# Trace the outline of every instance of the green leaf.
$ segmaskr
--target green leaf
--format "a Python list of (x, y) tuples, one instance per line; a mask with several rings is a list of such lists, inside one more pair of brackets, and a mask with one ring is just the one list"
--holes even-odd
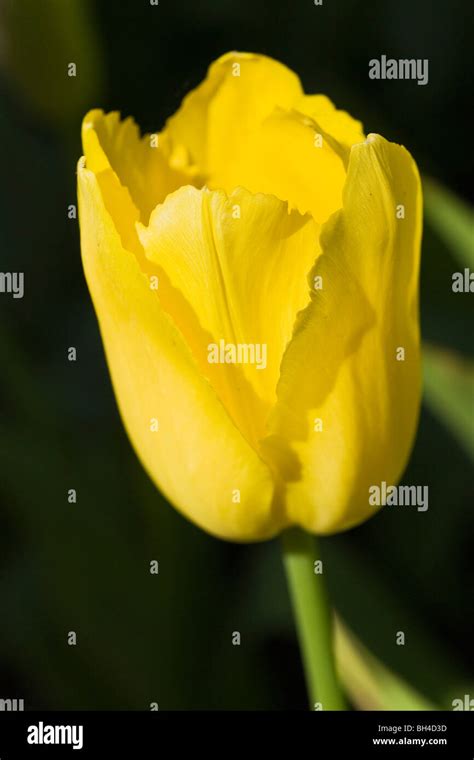
[(363, 710), (432, 710), (437, 709), (435, 705), (429, 701), (372, 655), (338, 618), (335, 630), (335, 647), (337, 663), (341, 679), (348, 694), (353, 704)]
[(474, 460), (474, 362), (451, 351), (441, 348), (425, 344), (423, 352), (424, 380), (425, 399), (429, 405), (465, 449), (470, 457)]
[(426, 221), (439, 235), (462, 265), (474, 268), (474, 216), (473, 209), (451, 191), (447, 189), (437, 182), (431, 179), (423, 178), (423, 185)]

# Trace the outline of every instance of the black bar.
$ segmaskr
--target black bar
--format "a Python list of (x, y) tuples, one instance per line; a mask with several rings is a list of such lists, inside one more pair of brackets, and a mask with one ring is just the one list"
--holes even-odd
[[(289, 742), (292, 758), (302, 754), (320, 758), (357, 756), (379, 758), (394, 757), (472, 759), (474, 755), (474, 722), (472, 713), (443, 711), (427, 712), (237, 712), (0, 712), (0, 760), (20, 760), (25, 757), (54, 758), (81, 757), (107, 759), (121, 756), (137, 759), (168, 757), (170, 750), (195, 754), (202, 751), (221, 757), (238, 752), (244, 758), (262, 748), (267, 756), (274, 750), (280, 755)], [(46, 743), (54, 739), (56, 744)]]

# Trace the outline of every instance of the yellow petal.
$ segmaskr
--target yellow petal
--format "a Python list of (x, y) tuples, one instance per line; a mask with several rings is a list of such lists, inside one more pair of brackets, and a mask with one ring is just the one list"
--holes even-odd
[[(288, 211), (287, 205), (273, 196), (254, 195), (239, 187), (229, 197), (220, 191), (197, 190), (189, 185), (169, 196), (164, 204), (156, 208), (151, 217), (149, 227), (138, 226), (140, 239), (148, 259), (157, 267), (163, 282), (160, 292), (162, 302), (191, 347), (200, 370), (210, 380), (233, 419), (247, 439), (257, 448), (260, 439), (266, 434), (265, 425), (268, 413), (274, 402), (282, 355), (291, 336), (297, 312), (305, 307), (309, 300), (308, 274), (318, 254), (318, 229), (311, 217)], [(213, 346), (220, 346), (222, 342), (225, 346), (248, 347), (241, 355), (243, 363), (216, 363), (208, 361)]]
[[(131, 120), (126, 123), (121, 123), (118, 113), (112, 113), (105, 116), (101, 110), (96, 109), (88, 113), (85, 117), (82, 124), (82, 145), (89, 170), (95, 173), (97, 177), (106, 209), (116, 221), (116, 225), (123, 245), (130, 250), (136, 250), (139, 245), (135, 226), (140, 217), (139, 211), (125, 182), (123, 164), (125, 163), (117, 151), (111, 150), (114, 161), (108, 154), (112, 142), (124, 143), (123, 134), (129, 134), (131, 145), (128, 149), (133, 157), (134, 148), (137, 144), (137, 135)], [(117, 139), (117, 135), (122, 135), (122, 139)]]
[(353, 145), (364, 140), (365, 136), (361, 122), (355, 119), (345, 111), (337, 109), (332, 102), (327, 96), (318, 94), (319, 95), (304, 95), (295, 105), (295, 109), (300, 112), (309, 116), (317, 122), (324, 131), (330, 135), (344, 147), (349, 148)]
[(421, 229), (421, 190), (416, 166), (406, 150), (377, 136), (369, 136), (367, 141), (352, 148), (342, 210), (325, 225), (321, 238), (322, 251), (313, 273), (322, 277), (323, 285), (301, 317), (295, 335), (284, 357), (278, 392), (279, 401), (273, 415), (268, 448), (278, 450), (290, 446), (300, 459), (300, 469), (287, 474), (286, 494), (289, 519), (316, 533), (335, 532), (359, 523), (377, 510), (369, 504), (369, 486), (396, 483), (405, 466), (415, 434), (420, 398), (420, 361), (417, 293)]
[(344, 112), (337, 110), (328, 98), (320, 95), (306, 96), (296, 75), (280, 63), (264, 56), (242, 53), (228, 53), (210, 66), (206, 80), (187, 96), (177, 114), (168, 121), (165, 132), (173, 145), (186, 147), (192, 163), (211, 189), (224, 189), (229, 194), (235, 187), (243, 186), (254, 193), (273, 194), (303, 214), (310, 212), (318, 223), (324, 222), (341, 204), (349, 147), (364, 138), (361, 125)]
[(303, 95), (299, 77), (282, 64), (265, 56), (247, 53), (230, 52), (222, 56), (210, 66), (206, 79), (194, 90), (186, 96), (180, 109), (167, 123), (166, 131), (174, 143), (186, 146), (194, 163), (199, 167), (201, 173), (208, 178), (219, 173), (231, 157), (236, 161), (245, 151), (247, 141), (253, 132), (276, 107), (288, 108)]
[(317, 223), (324, 223), (342, 204), (342, 193), (346, 176), (345, 164), (347, 149), (341, 145), (312, 118), (294, 110), (276, 109), (246, 141), (245, 153), (236, 157), (230, 153), (227, 162), (210, 178), (210, 187), (223, 187), (228, 193), (236, 184), (241, 184), (254, 193), (261, 192), (274, 195), (287, 202), (292, 209), (296, 209), (302, 214), (310, 213)]
[(179, 155), (179, 148), (173, 150), (166, 135), (158, 133), (141, 137), (139, 129), (131, 117), (121, 121), (119, 112), (104, 114), (103, 110), (95, 109), (87, 114), (83, 121), (82, 132), (83, 148), (88, 168), (96, 174), (109, 169), (116, 176), (119, 183), (129, 197), (138, 213), (140, 220), (146, 223), (153, 208), (169, 194), (184, 184), (195, 181), (201, 183), (194, 170), (189, 167), (187, 154)]
[(162, 308), (157, 292), (151, 288), (148, 274), (141, 269), (137, 257), (124, 248), (113, 221), (104, 204), (100, 189), (100, 172), (98, 178), (80, 162), (78, 170), (79, 211), (81, 226), (81, 243), (85, 273), (98, 318), (115, 392), (126, 429), (138, 455), (150, 475), (171, 502), (189, 518), (206, 530), (222, 538), (250, 541), (270, 537), (281, 528), (283, 518), (275, 502), (273, 480), (269, 470), (232, 422), (209, 382), (202, 376), (180, 332)]

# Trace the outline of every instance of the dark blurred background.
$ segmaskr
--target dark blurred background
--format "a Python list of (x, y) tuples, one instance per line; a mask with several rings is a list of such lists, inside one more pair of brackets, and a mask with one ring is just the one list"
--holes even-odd
[[(436, 706), (451, 706), (452, 699), (474, 691), (472, 591), (474, 587), (474, 513), (472, 507), (472, 342), (468, 327), (470, 295), (451, 292), (451, 275), (469, 265), (469, 235), (464, 204), (472, 187), (472, 55), (467, 0), (388, 0), (376, 3), (359, 0), (294, 0), (162, 0), (155, 7), (147, 0), (2, 0), (0, 7), (0, 135), (2, 178), (0, 184), (0, 272), (25, 272), (24, 299), (0, 293), (1, 410), (0, 521), (0, 698), (24, 698), (28, 709), (147, 709), (153, 701), (162, 709), (227, 708), (306, 708), (305, 687), (277, 541), (243, 547), (216, 541), (188, 523), (166, 504), (140, 467), (119, 420), (93, 310), (82, 273), (77, 219), (68, 219), (68, 205), (76, 203), (75, 164), (81, 154), (80, 125), (85, 111), (96, 106), (134, 116), (144, 131), (157, 131), (177, 108), (184, 94), (202, 79), (210, 62), (228, 49), (270, 54), (298, 72), (307, 92), (321, 92), (364, 122), (365, 128), (408, 146), (424, 175), (441, 183), (429, 187), (421, 286), (422, 328), (427, 347), (427, 393), (414, 452), (402, 482), (429, 486), (429, 511), (386, 510), (359, 529), (321, 541), (334, 605), (355, 635), (385, 666)], [(368, 78), (368, 60), (381, 57), (429, 59), (429, 85), (419, 86), (413, 81), (373, 81)], [(396, 631), (405, 631), (406, 646), (395, 645)], [(241, 631), (241, 646), (232, 646), (232, 631)], [(77, 63), (77, 77), (66, 76), (69, 62)], [(159, 560), (159, 575), (150, 575), (149, 562)], [(66, 359), (69, 346), (77, 348), (77, 362)], [(68, 489), (77, 489), (77, 504), (68, 503)], [(68, 646), (69, 631), (77, 632), (77, 646)], [(353, 695), (354, 708), (369, 704)]]

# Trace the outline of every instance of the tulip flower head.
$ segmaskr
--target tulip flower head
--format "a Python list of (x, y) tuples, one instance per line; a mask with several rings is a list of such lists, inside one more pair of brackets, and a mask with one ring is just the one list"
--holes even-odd
[(418, 287), (421, 228), (421, 192), (417, 168), (408, 151), (378, 135), (364, 136), (361, 124), (322, 95), (306, 95), (297, 76), (283, 65), (259, 54), (229, 53), (213, 63), (204, 82), (188, 95), (160, 133), (142, 136), (132, 120), (93, 109), (83, 122), (83, 156), (77, 169), (83, 266), (96, 311), (118, 405), (131, 442), (152, 479), (176, 508), (212, 535), (240, 542), (270, 538), (291, 524), (316, 534), (328, 534), (354, 526), (374, 514), (368, 490), (376, 482), (396, 483), (403, 471), (415, 436), (420, 399), (420, 365)]

